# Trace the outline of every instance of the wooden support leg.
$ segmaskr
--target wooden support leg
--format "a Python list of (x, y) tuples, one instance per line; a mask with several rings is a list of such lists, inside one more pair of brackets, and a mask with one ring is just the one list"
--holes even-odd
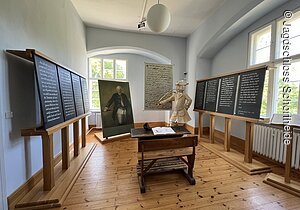
[(286, 156), (285, 171), (284, 180), (286, 183), (290, 183), (291, 179), (290, 172), (291, 174), (291, 166), (292, 156), (292, 152), (293, 136), (291, 131), (292, 138), (291, 136), (291, 140), (289, 145), (286, 145)]
[(44, 191), (49, 191), (53, 188), (55, 184), (54, 175), (54, 170), (53, 151), (53, 134), (50, 135), (44, 134), (42, 136), (43, 160), (43, 180), (44, 184), (43, 187)]
[(199, 129), (198, 130), (198, 139), (200, 140), (203, 136), (203, 113), (201, 112), (199, 112), (199, 120), (198, 125)]
[(82, 147), (85, 147), (86, 145), (86, 117), (85, 117), (83, 118), (82, 118), (81, 122), (81, 126), (82, 140)]
[(74, 140), (74, 155), (75, 157), (79, 155), (79, 121), (75, 121), (77, 122), (74, 122), (73, 126)]
[(69, 148), (69, 126), (65, 127), (61, 130), (62, 151), (62, 169), (68, 169), (70, 165)]
[(225, 134), (224, 147), (225, 151), (229, 152), (230, 151), (230, 147), (231, 133), (231, 119), (229, 118), (225, 118)]
[(245, 148), (245, 152), (244, 161), (247, 163), (252, 163), (252, 156), (253, 140), (253, 135), (254, 127), (254, 123), (250, 122), (246, 122), (246, 133)]
[(213, 145), (214, 141), (214, 137), (215, 123), (215, 116), (214, 115), (210, 115), (210, 136), (209, 134), (210, 143), (212, 143)]
[(146, 189), (145, 191), (145, 187), (144, 172), (144, 146), (142, 143), (141, 147), (142, 145), (142, 155), (141, 164), (141, 168), (140, 181), (139, 179), (140, 185), (140, 191), (141, 193), (145, 193)]
[(193, 171), (194, 161), (195, 157), (192, 155), (188, 155), (187, 157), (189, 165), (188, 168), (188, 173), (190, 177), (193, 177)]
[(188, 173), (186, 177), (191, 185), (195, 185), (195, 183), (196, 183), (194, 178), (193, 176), (193, 172), (195, 157), (195, 155), (188, 155), (187, 158), (189, 164), (188, 165)]

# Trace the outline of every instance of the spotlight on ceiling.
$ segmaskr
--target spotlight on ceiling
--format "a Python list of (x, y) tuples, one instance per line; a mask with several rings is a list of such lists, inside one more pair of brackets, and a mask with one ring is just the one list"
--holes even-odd
[(159, 3), (159, 0), (158, 0), (158, 4), (153, 5), (149, 10), (147, 16), (147, 24), (149, 27), (151, 31), (158, 33), (164, 32), (168, 27), (170, 23), (171, 17), (170, 13), (167, 7)]

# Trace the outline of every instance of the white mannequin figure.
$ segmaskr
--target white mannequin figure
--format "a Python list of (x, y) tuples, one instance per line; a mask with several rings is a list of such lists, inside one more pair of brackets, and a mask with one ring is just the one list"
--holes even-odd
[(191, 120), (191, 119), (187, 111), (190, 106), (192, 102), (192, 100), (185, 92), (184, 94), (185, 86), (189, 84), (183, 80), (181, 80), (176, 82), (176, 92), (172, 94), (172, 96), (164, 100), (160, 101), (159, 100), (159, 105), (162, 105), (172, 101), (176, 102), (174, 103), (173, 112), (170, 118), (170, 124), (171, 126), (176, 125), (180, 125), (180, 126)]

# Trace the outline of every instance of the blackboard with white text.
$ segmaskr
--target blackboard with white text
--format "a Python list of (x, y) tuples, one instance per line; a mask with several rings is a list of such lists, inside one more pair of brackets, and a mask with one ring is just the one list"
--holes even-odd
[(81, 85), (80, 77), (77, 75), (73, 73), (71, 73), (72, 77), (72, 82), (73, 86), (75, 103), (76, 111), (77, 116), (84, 114), (84, 110), (83, 99)]
[(72, 119), (76, 117), (84, 114), (89, 111), (89, 100), (88, 95), (87, 84), (86, 79), (71, 71), (59, 65), (40, 55), (33, 54), (33, 58), (34, 62), (36, 78), (42, 115), (43, 124), (43, 128), (47, 129), (56, 125)]
[(75, 117), (76, 117), (76, 113), (74, 99), (72, 83), (71, 76), (71, 72), (59, 66), (58, 69), (59, 80), (61, 92), (62, 101), (64, 113), (64, 116), (65, 120), (69, 120)]
[(215, 79), (207, 81), (206, 92), (204, 107), (205, 110), (211, 111), (215, 112), (216, 110), (217, 101), (217, 97), (219, 85), (219, 79)]
[(205, 96), (205, 91), (206, 83), (205, 81), (203, 82), (198, 82), (196, 88), (196, 95), (194, 107), (196, 109), (203, 109)]
[(242, 71), (237, 73), (230, 74), (205, 80), (201, 80), (197, 81), (196, 91), (195, 98), (195, 105), (194, 107), (195, 111), (200, 110), (222, 113), (232, 115), (236, 115), (244, 117), (259, 119), (262, 101), (263, 91), (265, 78), (265, 74), (268, 67), (266, 66), (262, 66), (254, 69)]
[(89, 102), (88, 93), (86, 79), (82, 77), (79, 79), (81, 80), (81, 84), (83, 99), (85, 113), (89, 111)]
[(61, 97), (57, 72), (57, 68), (55, 64), (37, 55), (34, 55), (34, 59), (36, 76), (41, 108), (44, 127), (46, 129), (60, 123), (64, 122), (63, 111), (61, 100)]
[(260, 109), (261, 107), (263, 90), (265, 77), (265, 69), (257, 69), (259, 70), (248, 72), (242, 73), (240, 74), (239, 89), (237, 100), (236, 115), (253, 118), (259, 118), (260, 116)]
[(229, 114), (233, 115), (234, 113), (235, 100), (237, 87), (238, 76), (237, 74), (235, 75), (228, 76), (226, 77), (222, 77), (221, 80), (220, 90), (218, 104), (217, 112), (222, 113)]

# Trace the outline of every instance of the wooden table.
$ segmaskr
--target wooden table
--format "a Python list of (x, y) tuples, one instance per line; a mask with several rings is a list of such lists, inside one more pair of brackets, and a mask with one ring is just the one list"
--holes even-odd
[(185, 177), (186, 177), (190, 184), (195, 185), (195, 180), (193, 177), (193, 170), (195, 158), (195, 148), (198, 144), (198, 140), (197, 136), (191, 135), (184, 135), (190, 133), (187, 129), (181, 126), (176, 126), (171, 128), (176, 132), (173, 134), (168, 134), (154, 135), (152, 131), (147, 131), (142, 128), (131, 129), (131, 138), (138, 138), (138, 157), (137, 172), (139, 180), (140, 189), (141, 193), (145, 193), (145, 176), (149, 174), (164, 172), (169, 171), (178, 170), (182, 171)]

